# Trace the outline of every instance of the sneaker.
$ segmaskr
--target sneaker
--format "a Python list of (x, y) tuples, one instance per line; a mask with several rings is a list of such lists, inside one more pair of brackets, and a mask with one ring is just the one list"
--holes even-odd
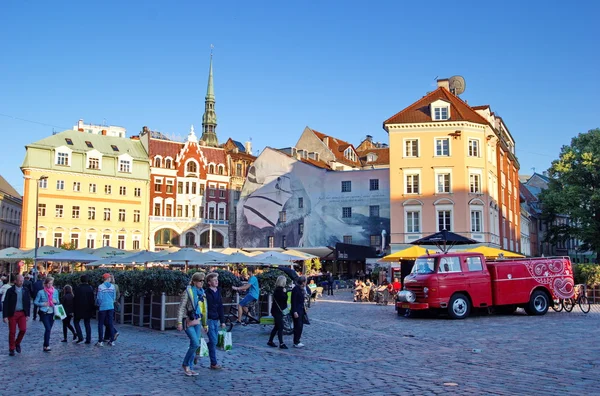
[(302, 343), (297, 343), (299, 344), (294, 344), (294, 347), (297, 348), (303, 348), (305, 345)]
[(100, 341), (96, 343), (95, 346), (100, 347), (104, 347), (104, 343), (101, 341)]
[(81, 339), (78, 339), (74, 342), (77, 344), (79, 344), (85, 340)]
[(222, 366), (221, 366), (217, 364), (218, 365), (212, 365), (211, 364), (210, 369), (215, 370), (221, 370), (222, 368)]
[(116, 345), (114, 341), (109, 341), (107, 344), (107, 346), (111, 346), (111, 347)]
[(43, 350), (45, 352), (50, 352), (51, 350), (51, 348), (49, 347), (44, 347)]
[(117, 332), (115, 333), (113, 339), (114, 337), (114, 341), (116, 341), (118, 337), (120, 334), (121, 333)]
[(17, 353), (21, 353), (21, 348), (20, 344), (15, 346), (15, 350)]
[(91, 344), (91, 341), (85, 341), (85, 344)]
[(15, 356), (15, 350), (9, 350), (9, 356)]
[(267, 345), (271, 347), (277, 347), (277, 346), (274, 342), (270, 341), (266, 343), (268, 344)]
[(66, 343), (67, 341), (67, 339), (63, 339), (62, 341), (61, 339), (61, 342)]
[(74, 341), (78, 339), (78, 338), (77, 334), (73, 334), (73, 336), (72, 340)]
[(287, 344), (282, 344), (278, 347), (281, 349), (287, 349), (289, 348), (285, 345)]

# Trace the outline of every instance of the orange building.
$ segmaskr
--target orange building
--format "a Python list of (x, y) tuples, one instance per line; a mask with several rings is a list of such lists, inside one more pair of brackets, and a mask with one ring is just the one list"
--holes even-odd
[(382, 123), (384, 128), (389, 133), (390, 155), (391, 246), (393, 251), (419, 238), (444, 229), (469, 237), (485, 244), (515, 251), (519, 251), (520, 233), (519, 227), (520, 213), (518, 183), (518, 173), (519, 165), (514, 153), (514, 141), (502, 119), (491, 112), (489, 106), (471, 107), (449, 90), (448, 80), (438, 80), (438, 88)]

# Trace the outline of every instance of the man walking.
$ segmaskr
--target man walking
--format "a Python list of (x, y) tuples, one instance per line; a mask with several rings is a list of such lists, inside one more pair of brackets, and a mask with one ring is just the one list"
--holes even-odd
[[(116, 316), (116, 313), (120, 312), (120, 305), (119, 301), (120, 297), (120, 293), (119, 286), (115, 283), (114, 276), (111, 274), (110, 282), (112, 283), (115, 289), (115, 294), (114, 313)], [(114, 325), (115, 321), (115, 317), (113, 316), (113, 327), (112, 325), (113, 343), (116, 341), (120, 333), (117, 330)], [(110, 341), (108, 338), (109, 333), (107, 324), (105, 324), (105, 333), (106, 331), (104, 342)]]
[(90, 345), (92, 333), (90, 322), (91, 317), (94, 315), (95, 308), (94, 293), (93, 289), (89, 284), (89, 279), (87, 275), (82, 275), (80, 278), (80, 284), (74, 289), (74, 323), (78, 339), (75, 343), (80, 343), (84, 340), (80, 322), (83, 319), (86, 332), (85, 343)]
[(218, 288), (218, 273), (210, 273), (205, 277), (209, 287), (206, 291), (207, 311), (207, 328), (209, 341), (208, 345), (210, 361), (211, 363), (210, 368), (214, 370), (218, 370), (222, 368), (217, 362), (216, 357), (216, 349), (219, 327), (224, 328), (225, 324), (223, 304), (220, 292)]
[[(3, 304), (3, 316), (4, 322), (8, 324), (9, 328), (9, 356), (15, 356), (15, 351), (21, 354), (21, 342), (26, 332), (27, 320), (29, 316), (31, 300), (29, 295), (23, 286), (24, 279), (22, 275), (17, 275), (13, 286), (7, 290)], [(15, 339), (17, 325), (19, 329), (18, 335)]]
[(96, 304), (99, 308), (98, 315), (98, 341), (95, 346), (104, 347), (104, 325), (106, 324), (108, 334), (108, 345), (113, 347), (113, 327), (114, 305), (116, 294), (114, 286), (110, 281), (111, 279), (111, 274), (105, 273), (103, 277), (104, 282), (98, 286), (96, 300)]
[[(37, 296), (38, 292), (44, 288), (43, 284), (44, 278), (40, 277), (33, 283), (32, 288), (31, 298), (33, 299)], [(38, 308), (34, 306), (33, 309), (33, 320), (36, 320), (38, 312)]]
[(333, 296), (334, 278), (331, 272), (332, 271), (328, 271), (328, 279), (327, 277), (328, 285), (328, 290), (327, 295), (329, 295)]

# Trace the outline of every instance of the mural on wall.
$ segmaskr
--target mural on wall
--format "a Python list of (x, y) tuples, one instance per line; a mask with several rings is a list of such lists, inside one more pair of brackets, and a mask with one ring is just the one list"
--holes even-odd
[[(353, 171), (331, 171), (305, 163), (277, 150), (266, 148), (250, 169), (237, 206), (237, 242), (239, 247), (267, 247), (271, 236), (274, 247), (300, 247), (335, 246), (335, 243), (344, 241), (344, 236), (352, 236), (352, 244), (371, 245), (371, 236), (389, 235), (390, 223), (389, 194), (389, 170), (380, 169)], [(342, 192), (341, 185), (342, 181), (351, 181), (351, 192)], [(378, 180), (378, 189), (371, 191), (369, 182), (374, 179)], [(344, 212), (343, 208), (350, 208), (351, 216)], [(381, 239), (376, 248), (381, 250)]]

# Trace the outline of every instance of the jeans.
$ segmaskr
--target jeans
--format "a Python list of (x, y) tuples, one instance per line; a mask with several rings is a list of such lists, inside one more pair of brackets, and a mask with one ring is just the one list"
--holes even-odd
[[(27, 317), (23, 311), (15, 312), (14, 316), (8, 318), (9, 320), (9, 350), (15, 350), (16, 346), (21, 344), (21, 342), (26, 332), (27, 328)], [(19, 329), (18, 335), (15, 341), (17, 325)]]
[[(83, 318), (85, 328), (86, 332), (86, 336), (85, 338), (87, 343), (91, 343), (91, 339), (92, 333), (91, 329), (90, 318)], [(74, 323), (74, 324), (77, 334), (79, 340), (83, 340), (83, 335), (80, 323), (81, 318), (75, 318)]]
[(331, 295), (333, 296), (334, 288), (334, 282), (328, 282), (327, 291), (328, 293), (326, 294)]
[(207, 319), (208, 329), (208, 338), (209, 340), (208, 345), (210, 361), (211, 365), (213, 366), (217, 365), (216, 354), (216, 346), (218, 339), (218, 333), (220, 329), (220, 320)]
[(98, 342), (103, 342), (104, 338), (104, 328), (105, 322), (107, 327), (107, 339), (113, 342), (113, 336), (114, 336), (112, 331), (113, 327), (113, 323), (114, 309), (108, 309), (110, 310), (98, 311)]
[(40, 313), (40, 320), (41, 320), (43, 324), (45, 329), (44, 336), (44, 342), (43, 346), (45, 347), (49, 347), (49, 346), (51, 331), (54, 321), (54, 314), (48, 314), (41, 312)]
[(195, 354), (200, 344), (201, 330), (201, 325), (199, 324), (195, 326), (187, 327), (185, 331), (190, 341), (188, 350), (184, 358), (182, 365), (190, 368), (190, 371), (193, 367)]
[(300, 343), (302, 333), (303, 329), (303, 312), (300, 313), (299, 314), (298, 312), (299, 316), (298, 318), (293, 318), (293, 322), (294, 326), (293, 331), (294, 335), (293, 338), (293, 342), (295, 345)]
[(280, 345), (284, 344), (283, 337), (283, 329), (284, 325), (283, 318), (283, 314), (279, 313), (280, 314), (273, 314), (274, 320), (274, 326), (272, 330), (269, 338), (269, 342), (273, 342), (273, 340), (276, 334), (277, 334), (279, 341)]
[(71, 326), (72, 315), (67, 315), (67, 317), (66, 318), (62, 320), (63, 334), (63, 339), (66, 340), (67, 338), (67, 329), (71, 331), (71, 332), (75, 337), (76, 332), (72, 325)]

